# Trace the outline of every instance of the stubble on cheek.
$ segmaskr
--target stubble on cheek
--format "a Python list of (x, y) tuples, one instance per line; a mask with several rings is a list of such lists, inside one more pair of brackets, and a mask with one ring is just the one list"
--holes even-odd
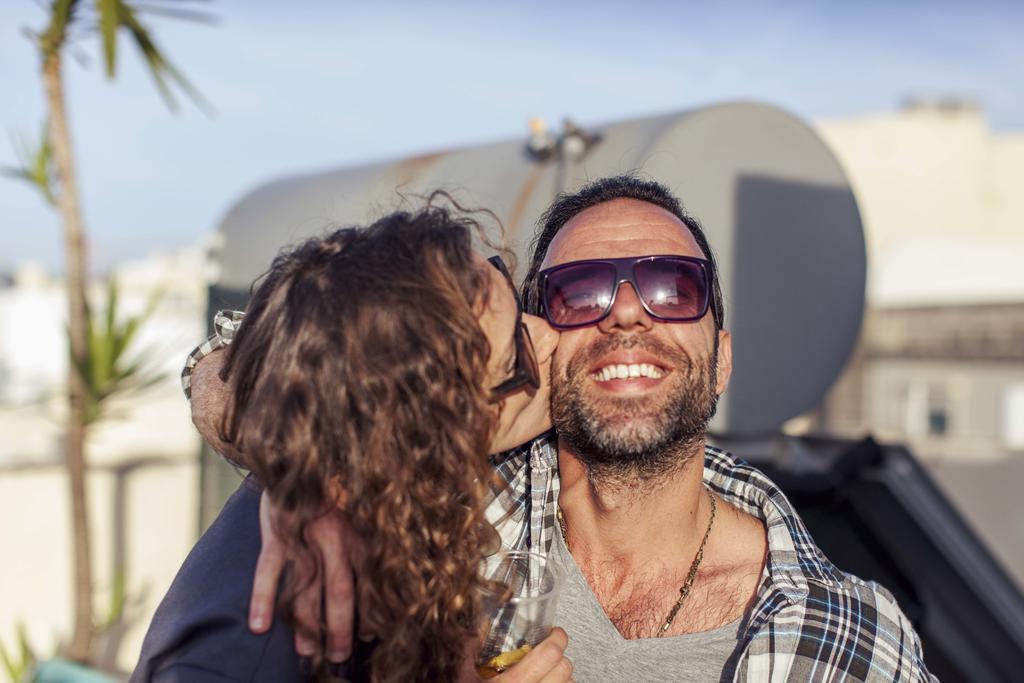
[[(708, 423), (714, 414), (717, 403), (714, 381), (716, 375), (717, 349), (713, 350), (709, 358), (692, 359), (684, 352), (653, 337), (616, 335), (600, 338), (563, 362), (557, 356), (552, 366), (551, 411), (552, 421), (560, 439), (567, 443), (586, 468), (591, 481), (604, 485), (629, 487), (640, 481), (656, 481), (679, 469), (698, 456)], [(670, 363), (671, 371), (655, 390), (638, 396), (617, 396), (601, 391), (588, 374), (603, 355), (622, 348), (640, 348)]]
[[(581, 349), (565, 362), (556, 356), (552, 372), (552, 420), (559, 434), (578, 447), (600, 452), (639, 453), (662, 441), (668, 432), (674, 431), (668, 422), (677, 411), (671, 410), (671, 405), (693, 383), (694, 365), (687, 354), (652, 337), (614, 335), (601, 338)], [(590, 377), (590, 371), (600, 358), (616, 350), (636, 348), (650, 353), (662, 359), (671, 368), (660, 387), (641, 396), (616, 396), (602, 393)]]

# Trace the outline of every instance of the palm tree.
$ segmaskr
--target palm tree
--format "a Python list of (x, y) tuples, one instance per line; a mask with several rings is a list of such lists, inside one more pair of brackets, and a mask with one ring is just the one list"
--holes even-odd
[(65, 256), (71, 362), (69, 366), (68, 391), (69, 414), (67, 428), (65, 458), (69, 478), (74, 550), (74, 619), (72, 637), (67, 654), (71, 659), (86, 662), (90, 659), (94, 629), (92, 595), (91, 553), (85, 480), (85, 444), (86, 428), (92, 417), (93, 392), (84, 369), (89, 367), (90, 324), (86, 298), (87, 274), (87, 242), (80, 207), (76, 173), (64, 93), (64, 56), (74, 30), (95, 28), (101, 39), (106, 76), (115, 76), (118, 32), (127, 32), (140, 51), (164, 99), (173, 110), (176, 106), (167, 80), (178, 86), (200, 107), (205, 106), (201, 96), (165, 58), (138, 16), (150, 12), (186, 19), (209, 19), (206, 15), (169, 6), (174, 0), (151, 0), (142, 6), (120, 0), (95, 0), (93, 8), (87, 8), (78, 0), (53, 0), (50, 5), (48, 23), (43, 31), (32, 36), (40, 52), (42, 77), (48, 113), (48, 125), (34, 164), (29, 169), (18, 173), (40, 186), (48, 200), (59, 210), (64, 230)]

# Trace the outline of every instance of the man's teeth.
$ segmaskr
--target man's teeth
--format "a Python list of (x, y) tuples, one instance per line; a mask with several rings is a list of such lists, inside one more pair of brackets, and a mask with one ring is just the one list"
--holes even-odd
[(663, 377), (663, 372), (657, 367), (653, 365), (644, 363), (645, 364), (621, 364), (609, 365), (594, 373), (593, 377), (596, 381), (605, 382), (614, 379), (624, 379), (642, 377), (655, 378), (659, 378)]

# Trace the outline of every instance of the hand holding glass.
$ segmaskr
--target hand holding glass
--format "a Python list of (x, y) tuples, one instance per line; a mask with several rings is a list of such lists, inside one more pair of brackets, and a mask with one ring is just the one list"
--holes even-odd
[(482, 561), (481, 570), (483, 577), (494, 583), (493, 589), (484, 590), (483, 609), (487, 619), (488, 629), (476, 661), (477, 672), (484, 680), (493, 677), (515, 664), (547, 637), (552, 628), (561, 580), (561, 575), (545, 555), (522, 551), (496, 553)]

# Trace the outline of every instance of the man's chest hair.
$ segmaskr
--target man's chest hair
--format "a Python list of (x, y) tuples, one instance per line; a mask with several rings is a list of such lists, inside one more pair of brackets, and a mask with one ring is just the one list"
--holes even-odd
[[(609, 619), (624, 638), (631, 639), (656, 637), (680, 595), (679, 590), (685, 580), (685, 572), (681, 575), (674, 573), (654, 575), (641, 572), (625, 578), (611, 579), (615, 572), (598, 575), (592, 572), (583, 571), (590, 586)], [(699, 571), (691, 591), (665, 635), (672, 636), (712, 630), (732, 622), (741, 617), (753, 602), (759, 580), (759, 572), (752, 569), (737, 568), (724, 570), (708, 567)]]

